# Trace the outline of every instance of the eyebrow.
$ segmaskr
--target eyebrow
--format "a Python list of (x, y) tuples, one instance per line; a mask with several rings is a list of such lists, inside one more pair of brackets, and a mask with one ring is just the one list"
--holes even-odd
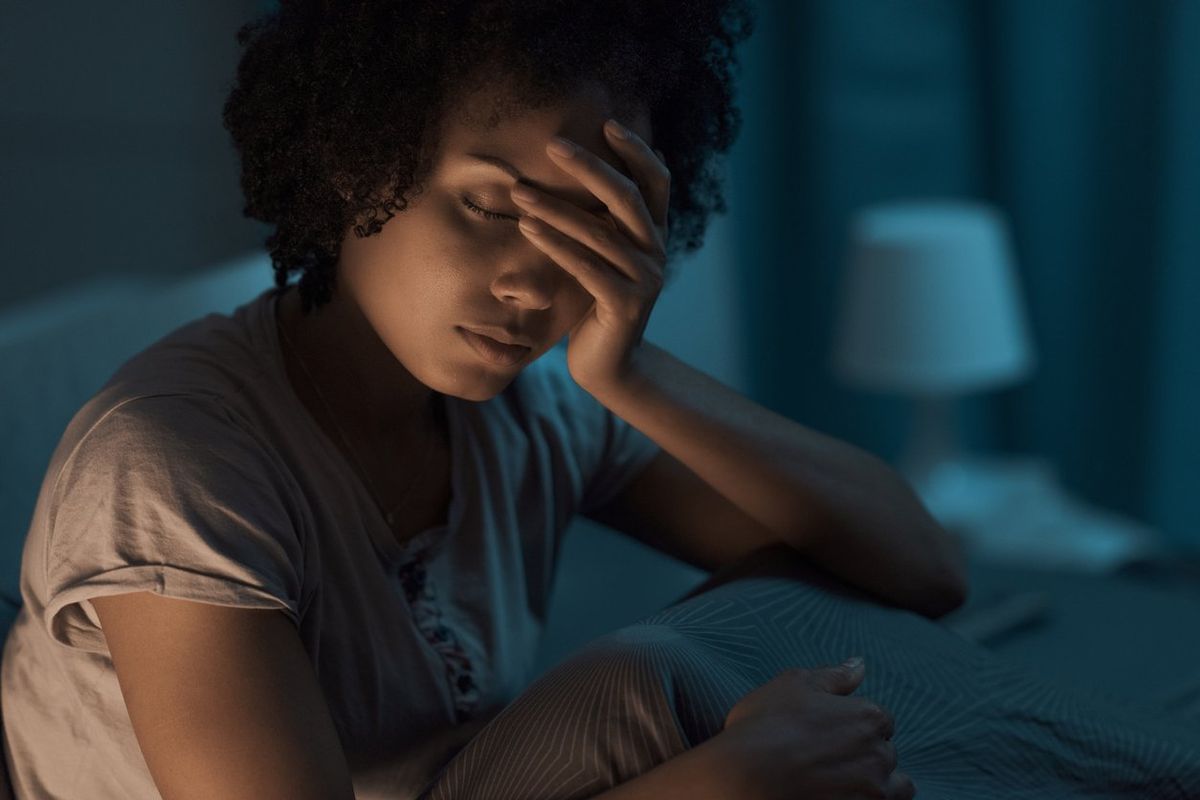
[(564, 197), (587, 211), (597, 214), (608, 212), (607, 206), (590, 193), (587, 194), (587, 200), (578, 199), (565, 194), (558, 190), (546, 186), (526, 177), (521, 173), (509, 162), (497, 156), (480, 153), (471, 152), (465, 154), (481, 162), (498, 168), (513, 178), (553, 195)]

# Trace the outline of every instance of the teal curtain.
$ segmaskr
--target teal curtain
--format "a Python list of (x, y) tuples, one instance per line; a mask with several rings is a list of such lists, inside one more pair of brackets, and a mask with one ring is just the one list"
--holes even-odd
[(1047, 456), (1057, 468), (1064, 488), (1086, 502), (1149, 522), (1178, 549), (1200, 553), (1200, 109), (1200, 2), (1189, 0), (759, 0), (756, 32), (743, 48), (739, 90), (743, 133), (729, 160), (731, 214), (752, 396), (780, 413), (894, 460), (908, 435), (909, 405), (904, 398), (865, 394), (837, 383), (828, 367), (834, 307), (851, 214), (865, 204), (912, 197), (970, 197), (994, 204), (1007, 213), (1039, 361), (1034, 377), (1018, 386), (963, 401), (963, 442), (977, 451)]

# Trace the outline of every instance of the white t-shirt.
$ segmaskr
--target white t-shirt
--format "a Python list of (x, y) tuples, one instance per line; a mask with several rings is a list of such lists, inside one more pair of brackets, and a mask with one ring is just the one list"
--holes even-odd
[(565, 339), (521, 372), (502, 393), (483, 403), (447, 396), (453, 492), (447, 525), (426, 530), (402, 545), (392, 534), (360, 479), (296, 396), (285, 374), (275, 319), (274, 287), (227, 315), (209, 314), (178, 329), (132, 358), (75, 414), (51, 458), (25, 544), (21, 573), (22, 608), (4, 644), (1, 703), (7, 756), (17, 797), (146, 800), (159, 797), (136, 741), (102, 631), (89, 598), (140, 590), (228, 606), (282, 609), (295, 624), (322, 687), (353, 774), (358, 798), (413, 796), (474, 730), (470, 722), (494, 714), (528, 685), (564, 532), (574, 514), (587, 512), (612, 496), (659, 452), (656, 444), (609, 411), (573, 381), (565, 365)]

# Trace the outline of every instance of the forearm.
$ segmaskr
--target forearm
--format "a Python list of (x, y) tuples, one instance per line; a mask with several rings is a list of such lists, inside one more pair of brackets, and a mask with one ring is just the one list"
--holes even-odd
[(593, 796), (591, 800), (736, 800), (741, 797), (734, 771), (720, 740), (722, 732), (711, 738), (654, 767), (650, 770), (613, 788)]
[(965, 571), (953, 538), (932, 518), (905, 480), (882, 460), (846, 442), (827, 436), (763, 407), (644, 339), (627, 383), (595, 394), (601, 402), (692, 469), (695, 473), (788, 544), (840, 578), (890, 602), (930, 616), (940, 615), (961, 601)]
[(796, 546), (801, 553), (830, 572), (882, 598), (931, 618), (938, 618), (965, 603), (967, 592), (965, 555), (958, 541), (930, 515), (908, 482), (885, 463), (871, 456), (875, 463), (866, 463), (861, 469), (865, 479), (859, 484), (847, 484), (841, 501), (832, 505), (834, 515), (840, 514), (841, 522), (828, 525), (807, 541), (798, 542)]

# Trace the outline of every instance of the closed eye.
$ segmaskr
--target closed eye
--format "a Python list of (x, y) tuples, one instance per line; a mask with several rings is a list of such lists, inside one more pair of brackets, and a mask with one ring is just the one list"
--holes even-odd
[(474, 213), (490, 220), (517, 220), (514, 216), (502, 214), (490, 211), (479, 206), (474, 203), (468, 198), (464, 196), (461, 203)]

